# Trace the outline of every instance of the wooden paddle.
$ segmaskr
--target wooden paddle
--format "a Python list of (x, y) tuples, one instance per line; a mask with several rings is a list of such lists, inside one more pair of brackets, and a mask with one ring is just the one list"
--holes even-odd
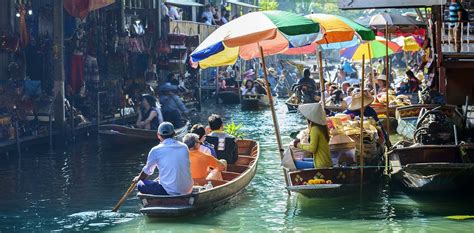
[(132, 181), (131, 185), (130, 186), (123, 196), (122, 197), (115, 206), (112, 211), (113, 212), (117, 212), (120, 207), (122, 204), (126, 199), (129, 194), (134, 190), (136, 186), (138, 181)]

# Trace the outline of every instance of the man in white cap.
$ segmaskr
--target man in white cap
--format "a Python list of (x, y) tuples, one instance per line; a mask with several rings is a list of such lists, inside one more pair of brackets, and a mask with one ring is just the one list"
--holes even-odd
[[(158, 128), (157, 136), (161, 143), (150, 150), (146, 164), (143, 168), (142, 172), (132, 180), (139, 183), (137, 185), (138, 190), (142, 193), (158, 195), (184, 195), (192, 192), (193, 182), (191, 175), (189, 152), (187, 145), (174, 139), (175, 133), (174, 126), (169, 122), (162, 122)], [(146, 180), (147, 177), (153, 174), (156, 167), (159, 171), (159, 180)]]

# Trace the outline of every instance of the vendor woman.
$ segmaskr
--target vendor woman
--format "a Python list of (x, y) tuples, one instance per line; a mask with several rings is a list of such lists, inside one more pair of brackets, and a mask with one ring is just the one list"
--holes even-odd
[(370, 105), (374, 100), (374, 98), (369, 96), (366, 92), (363, 96), (361, 92), (359, 92), (352, 95), (352, 101), (350, 105), (348, 106), (347, 110), (342, 113), (352, 116), (350, 117), (353, 118), (359, 116), (360, 118), (361, 112), (360, 110), (362, 106), (362, 97), (364, 100), (364, 104), (363, 102), (364, 110), (364, 117), (370, 117), (374, 119), (380, 127), (383, 133), (384, 138), (388, 143), (388, 136), (384, 129), (383, 128), (379, 119), (377, 113)]
[(137, 127), (143, 129), (153, 130), (157, 130), (159, 125), (163, 122), (163, 117), (160, 109), (158, 105), (157, 104), (156, 98), (150, 95), (146, 94), (141, 97), (141, 106), (139, 111), (138, 112), (138, 118), (136, 124)]
[(294, 147), (313, 153), (314, 164), (315, 168), (331, 167), (332, 163), (329, 146), (329, 131), (327, 126), (326, 119), (325, 111), (319, 103), (311, 103), (309, 104), (303, 104), (298, 107), (298, 109), (303, 116), (307, 119), (308, 123), (309, 133), (310, 137), (309, 140), (309, 144), (300, 143), (299, 139), (294, 140)]

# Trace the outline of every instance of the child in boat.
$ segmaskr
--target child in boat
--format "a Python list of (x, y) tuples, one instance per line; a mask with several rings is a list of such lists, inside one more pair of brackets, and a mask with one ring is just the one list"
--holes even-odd
[(211, 154), (213, 157), (217, 157), (217, 155), (213, 145), (212, 145), (205, 141), (206, 137), (206, 130), (204, 126), (200, 124), (196, 124), (191, 128), (190, 133), (193, 133), (198, 135), (201, 143), (200, 147), (200, 151), (207, 154)]
[(191, 174), (193, 179), (221, 180), (222, 180), (222, 176), (221, 171), (225, 170), (227, 166), (226, 160), (218, 160), (214, 157), (212, 155), (201, 152), (200, 149), (201, 143), (198, 135), (193, 133), (189, 133), (183, 137), (183, 143), (187, 145), (189, 149), (189, 156), (190, 160)]
[(307, 119), (308, 123), (308, 127), (310, 134), (309, 140), (309, 144), (305, 144), (301, 143), (299, 139), (295, 139), (293, 143), (294, 147), (313, 153), (314, 167), (317, 168), (332, 167), (332, 163), (330, 151), (329, 146), (329, 131), (327, 127), (325, 111), (319, 103), (313, 103), (309, 104), (303, 104), (298, 107), (298, 109), (303, 116)]

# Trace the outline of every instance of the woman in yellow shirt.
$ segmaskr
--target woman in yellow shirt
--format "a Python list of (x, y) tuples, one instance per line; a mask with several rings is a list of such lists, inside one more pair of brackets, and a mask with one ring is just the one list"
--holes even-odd
[(309, 144), (300, 143), (299, 139), (294, 140), (294, 146), (301, 149), (312, 153), (313, 155), (315, 169), (316, 168), (332, 167), (332, 163), (329, 146), (329, 131), (327, 127), (325, 111), (319, 103), (313, 103), (307, 104), (300, 105), (298, 109), (300, 112), (308, 121), (309, 134), (310, 134)]

